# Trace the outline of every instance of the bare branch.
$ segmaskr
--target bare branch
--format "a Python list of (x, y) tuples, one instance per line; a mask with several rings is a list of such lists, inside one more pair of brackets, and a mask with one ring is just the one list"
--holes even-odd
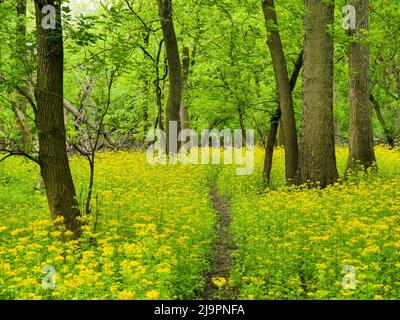
[(162, 28), (154, 29), (150, 28), (146, 23), (133, 9), (129, 1), (127, 0), (125, 1), (129, 9), (136, 17), (142, 24), (147, 31), (152, 32), (156, 32)]
[[(64, 107), (67, 111), (71, 113), (78, 119), (83, 119), (84, 122), (92, 129), (97, 131), (97, 125), (94, 123), (89, 119), (84, 119), (84, 117), (70, 102), (65, 99), (64, 100)], [(109, 135), (108, 133), (102, 130), (101, 129), (101, 134), (108, 143), (114, 150), (118, 148), (117, 145)]]

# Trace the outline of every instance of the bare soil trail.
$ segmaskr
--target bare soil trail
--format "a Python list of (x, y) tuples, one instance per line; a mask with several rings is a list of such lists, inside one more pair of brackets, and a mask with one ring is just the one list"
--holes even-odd
[[(204, 289), (200, 296), (205, 300), (232, 300), (236, 299), (236, 290), (229, 283), (230, 270), (232, 262), (232, 255), (236, 248), (231, 234), (229, 228), (231, 224), (231, 217), (229, 211), (229, 199), (219, 196), (217, 186), (215, 183), (210, 186), (210, 197), (217, 214), (217, 218), (216, 231), (217, 235), (213, 244), (213, 257), (211, 267), (211, 269), (207, 275)], [(226, 278), (227, 283), (219, 289), (213, 282), (213, 278)]]

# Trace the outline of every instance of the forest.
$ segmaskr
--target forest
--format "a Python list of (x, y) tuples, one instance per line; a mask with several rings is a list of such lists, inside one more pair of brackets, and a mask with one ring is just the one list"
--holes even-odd
[(400, 1), (391, 0), (0, 0), (0, 300), (400, 300)]

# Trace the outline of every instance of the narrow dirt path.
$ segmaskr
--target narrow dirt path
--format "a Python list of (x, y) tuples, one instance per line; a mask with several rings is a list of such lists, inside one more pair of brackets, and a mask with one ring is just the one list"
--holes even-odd
[[(236, 298), (236, 290), (229, 285), (230, 268), (231, 268), (232, 259), (231, 255), (236, 249), (232, 235), (229, 231), (229, 227), (231, 223), (231, 217), (228, 210), (229, 206), (229, 199), (219, 196), (216, 184), (212, 184), (210, 188), (210, 196), (214, 207), (217, 213), (217, 223), (216, 228), (217, 236), (213, 244), (213, 261), (212, 259), (211, 269), (207, 275), (204, 289), (201, 295), (201, 299), (208, 300), (232, 300)], [(213, 278), (222, 278), (226, 279), (227, 283), (219, 289), (213, 282)]]

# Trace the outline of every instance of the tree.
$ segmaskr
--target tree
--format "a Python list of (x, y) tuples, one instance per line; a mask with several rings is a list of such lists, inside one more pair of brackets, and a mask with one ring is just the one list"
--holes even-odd
[(275, 8), (274, 0), (263, 0), (262, 4), (265, 21), (268, 37), (267, 43), (271, 54), (274, 70), (279, 99), (279, 103), (281, 114), (281, 120), (285, 144), (285, 154), (286, 176), (287, 181), (291, 181), (295, 176), (297, 170), (298, 150), (296, 127), (292, 96), (285, 58), (282, 45)]
[(322, 188), (337, 181), (338, 177), (335, 152), (333, 118), (333, 38), (328, 29), (329, 25), (333, 23), (334, 7), (332, 3), (320, 0), (305, 0), (304, 34), (305, 38), (304, 45), (304, 51), (302, 87), (302, 115), (299, 159), (295, 183), (300, 185), (308, 182), (315, 183), (319, 182)]
[[(39, 139), (39, 161), (42, 175), (46, 190), (49, 207), (53, 219), (63, 216), (66, 229), (72, 232), (74, 238), (79, 238), (81, 231), (80, 214), (76, 197), (75, 189), (70, 169), (66, 147), (66, 135), (64, 122), (63, 101), (63, 44), (60, 2), (49, 0), (36, 0), (35, 4), (37, 41), (37, 82), (35, 92), (37, 104), (35, 120)], [(55, 10), (55, 28), (44, 28), (42, 24), (49, 13), (43, 7), (50, 4)]]
[(372, 134), (370, 99), (370, 51), (368, 43), (365, 42), (366, 38), (365, 30), (368, 30), (368, 0), (353, 0), (349, 3), (354, 6), (356, 13), (356, 29), (350, 34), (355, 36), (356, 40), (351, 42), (349, 49), (349, 70), (350, 74), (349, 93), (349, 155), (347, 166), (348, 170), (354, 169), (356, 166), (360, 165), (367, 169), (373, 166), (375, 162), (375, 158)]
[[(265, 155), (263, 173), (263, 181), (265, 186), (269, 186), (271, 174), (274, 148), (279, 135), (279, 127), (281, 127), (280, 116), (281, 118), (281, 109), (278, 103), (278, 106), (270, 121), (270, 130), (267, 139), (265, 147), (266, 154)], [(290, 85), (290, 93), (292, 94), (297, 82), (298, 76), (303, 65), (303, 49), (299, 55), (295, 63), (291, 76), (289, 83)]]
[[(188, 88), (188, 82), (190, 71), (190, 66), (193, 64), (195, 56), (195, 47), (192, 52), (192, 58), (190, 53), (190, 49), (187, 45), (183, 44), (182, 55), (182, 82), (183, 90), (186, 92)], [(180, 111), (180, 118), (181, 128), (184, 129), (189, 129), (190, 127), (190, 119), (187, 104), (183, 101), (182, 100)]]
[(182, 100), (182, 71), (179, 51), (178, 44), (173, 22), (172, 11), (172, 0), (157, 0), (162, 30), (166, 49), (169, 74), (169, 96), (166, 109), (166, 137), (167, 141), (170, 141), (169, 125), (171, 121), (177, 121), (177, 132), (179, 133), (181, 125), (180, 124), (180, 111)]
[[(393, 149), (395, 145), (394, 139), (394, 135), (393, 135), (388, 127), (384, 118), (382, 114), (381, 108), (378, 102), (372, 94), (370, 96), (370, 101), (373, 106), (374, 109), (379, 122), (380, 123), (387, 142), (389, 146), (390, 149)], [(397, 126), (400, 128), (400, 125)]]
[[(28, 85), (26, 77), (27, 72), (26, 67), (27, 57), (28, 53), (26, 45), (26, 38), (27, 34), (26, 25), (26, 17), (27, 11), (26, 0), (18, 0), (16, 6), (17, 19), (16, 28), (16, 49), (15, 51), (17, 56), (15, 69), (19, 72), (24, 75), (22, 81), (19, 81), (18, 86), (19, 90), (28, 90)], [(23, 144), (26, 149), (31, 144), (31, 129), (26, 116), (27, 111), (25, 98), (18, 95), (12, 105), (12, 109), (15, 115), (18, 126), (23, 138)]]

